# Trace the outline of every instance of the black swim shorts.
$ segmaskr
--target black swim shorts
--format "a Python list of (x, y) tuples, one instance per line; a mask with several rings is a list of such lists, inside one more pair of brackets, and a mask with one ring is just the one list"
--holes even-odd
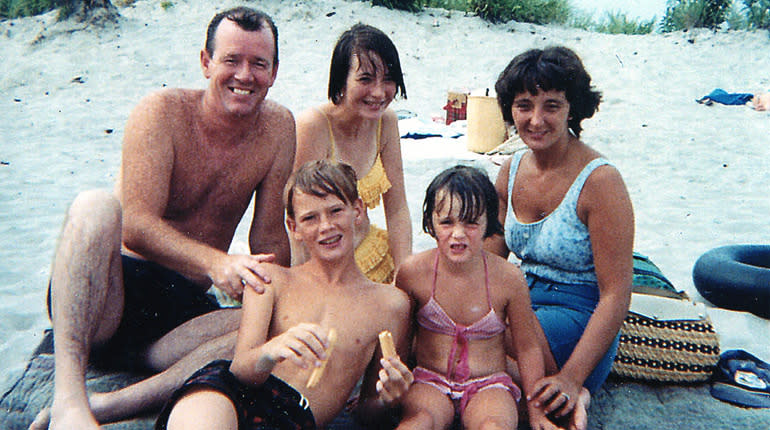
[(229, 370), (230, 360), (216, 360), (196, 372), (174, 393), (161, 412), (156, 423), (155, 430), (165, 430), (171, 410), (176, 402), (186, 393), (195, 388), (209, 388), (225, 394), (234, 405), (238, 416), (238, 430), (311, 430), (316, 428), (314, 418), (306, 399), (300, 393), (280, 379), (272, 375), (260, 386), (242, 384)]
[[(106, 344), (93, 348), (91, 362), (101, 368), (112, 370), (145, 371), (143, 355), (147, 347), (178, 326), (196, 317), (220, 308), (215, 299), (203, 291), (201, 287), (178, 273), (156, 263), (123, 255), (124, 310), (120, 324), (115, 334)], [(49, 284), (48, 305), (50, 317), (50, 286)]]

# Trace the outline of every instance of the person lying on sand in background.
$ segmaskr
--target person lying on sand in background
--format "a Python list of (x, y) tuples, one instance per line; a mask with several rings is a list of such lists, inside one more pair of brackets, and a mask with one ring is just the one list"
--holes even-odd
[(766, 93), (758, 93), (753, 97), (752, 102), (753, 108), (758, 111), (765, 111), (770, 110), (770, 92)]
[[(356, 189), (356, 176), (351, 166), (327, 160), (317, 160), (303, 165), (290, 179), (285, 193), (287, 224), (291, 237), (306, 247), (310, 257), (305, 263), (288, 269), (277, 265), (266, 265), (265, 270), (272, 280), (262, 295), (248, 289), (244, 293), (242, 317), (233, 361), (216, 361), (201, 369), (175, 393), (158, 418), (156, 430), (238, 429), (242, 430), (267, 428), (284, 430), (322, 428), (341, 411), (360, 378), (364, 377), (358, 408), (361, 417), (377, 423), (381, 412), (398, 404), (412, 382), (411, 372), (396, 355), (385, 358), (378, 344), (378, 334), (386, 330), (391, 332), (398, 351), (405, 351), (410, 309), (409, 299), (405, 293), (388, 285), (371, 282), (358, 268), (354, 258), (354, 230), (363, 220), (364, 207)], [(317, 368), (324, 369), (319, 379), (309, 382)]]
[[(368, 209), (376, 208), (382, 199), (387, 231), (370, 224), (368, 214), (364, 213), (364, 221), (356, 233), (356, 260), (364, 273), (375, 282), (391, 282), (395, 268), (412, 252), (412, 229), (406, 198), (397, 114), (389, 106), (398, 93), (406, 99), (406, 91), (397, 50), (390, 38), (378, 29), (368, 25), (356, 24), (340, 36), (333, 51), (329, 75), (328, 92), (329, 102), (301, 113), (297, 118), (297, 146), (295, 169), (310, 160), (327, 158), (351, 164), (357, 173), (359, 193)], [(293, 264), (301, 263), (305, 258), (297, 247), (292, 248)]]
[[(218, 13), (208, 26), (206, 44), (200, 55), (202, 71), (209, 83), (205, 90), (167, 89), (144, 98), (132, 112), (126, 125), (120, 175), (114, 195), (105, 191), (88, 191), (77, 196), (67, 214), (52, 268), (50, 288), (50, 309), (55, 344), (55, 387), (51, 409), (42, 411), (31, 425), (32, 429), (95, 429), (99, 423), (127, 418), (160, 406), (185, 379), (211, 359), (232, 357), (240, 310), (222, 309), (206, 293), (212, 284), (236, 299), (240, 299), (245, 285), (261, 290), (270, 279), (260, 262), (271, 261), (288, 266), (290, 260), (288, 239), (283, 223), (281, 193), (292, 168), (296, 138), (293, 117), (287, 109), (265, 98), (276, 77), (278, 66), (277, 33), (273, 20), (264, 13), (243, 7)], [(89, 361), (114, 370), (139, 370), (157, 373), (150, 378), (116, 392), (87, 394), (84, 375)], [(228, 255), (229, 243), (253, 195), (256, 199), (249, 239), (252, 255)]]
[(564, 416), (573, 411), (571, 427), (581, 429), (587, 426), (586, 411), (591, 393), (595, 393), (609, 374), (617, 348), (619, 330), (628, 311), (631, 293), (634, 217), (630, 198), (619, 172), (601, 155), (580, 140), (581, 121), (592, 116), (598, 107), (602, 95), (591, 88), (591, 79), (577, 55), (565, 47), (551, 47), (544, 50), (533, 49), (516, 56), (501, 73), (495, 87), (504, 119), (513, 126), (529, 150), (516, 153), (505, 161), (499, 170), (496, 187), (500, 202), (500, 221), (504, 228), (504, 235), (497, 234), (487, 239), (486, 249), (506, 258), (513, 251), (521, 261), (521, 268), (529, 285), (533, 309), (538, 319), (538, 337), (546, 354), (546, 376), (534, 386), (534, 403), (545, 405), (546, 412)]
[[(498, 203), (495, 188), (485, 173), (473, 167), (457, 166), (440, 173), (428, 186), (423, 207), (423, 230), (436, 239), (437, 248), (416, 254), (406, 260), (397, 273), (396, 286), (407, 292), (418, 308), (416, 322), (414, 382), (403, 402), (404, 418), (397, 429), (450, 429), (459, 415), (462, 427), (469, 430), (490, 428), (513, 429), (518, 427), (518, 404), (521, 399), (521, 391), (507, 372), (506, 333), (510, 334), (520, 371), (521, 384), (526, 394), (532, 394), (535, 383), (544, 376), (543, 353), (535, 335), (536, 321), (530, 305), (528, 289), (522, 272), (513, 264), (496, 255), (487, 253), (483, 248), (485, 238), (503, 231), (498, 219)], [(542, 409), (525, 400), (521, 406), (533, 430), (556, 429)]]

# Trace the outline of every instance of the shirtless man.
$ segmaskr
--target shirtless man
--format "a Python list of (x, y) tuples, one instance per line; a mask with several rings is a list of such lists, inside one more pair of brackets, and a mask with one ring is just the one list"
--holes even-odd
[[(290, 178), (286, 193), (287, 225), (292, 238), (306, 247), (310, 256), (307, 262), (289, 269), (276, 265), (266, 265), (266, 271), (272, 280), (263, 295), (247, 289), (244, 295), (242, 318), (233, 361), (216, 361), (200, 370), (178, 390), (161, 413), (156, 428), (173, 430), (220, 429), (246, 430), (258, 428), (305, 429), (322, 428), (341, 411), (358, 380), (365, 374), (358, 406), (359, 416), (378, 422), (378, 412), (398, 403), (413, 381), (411, 373), (396, 355), (384, 359), (378, 344), (378, 333), (383, 330), (391, 330), (398, 351), (405, 351), (410, 309), (409, 300), (405, 293), (391, 286), (372, 282), (359, 270), (354, 258), (354, 228), (364, 220), (364, 206), (357, 193), (355, 173), (350, 166), (327, 160), (307, 162)], [(327, 359), (319, 385), (306, 384), (312, 371)], [(332, 337), (328, 335), (332, 329), (338, 333), (332, 349)]]
[[(247, 284), (261, 292), (270, 279), (259, 263), (268, 259), (287, 266), (290, 260), (288, 240), (283, 223), (281, 193), (292, 168), (296, 140), (293, 117), (287, 109), (265, 98), (276, 77), (278, 65), (277, 32), (270, 16), (247, 8), (235, 8), (216, 15), (209, 25), (205, 49), (199, 54), (203, 73), (210, 83), (205, 90), (169, 89), (144, 98), (131, 114), (126, 125), (120, 178), (114, 195), (100, 190), (80, 194), (69, 209), (52, 268), (49, 306), (55, 337), (55, 386), (52, 408), (40, 413), (30, 428), (73, 429), (95, 429), (99, 422), (114, 421), (163, 404), (170, 395), (194, 371), (213, 359), (232, 357), (240, 310), (221, 309), (204, 293), (212, 284), (238, 300)], [(126, 369), (138, 368), (161, 373), (127, 388), (110, 393), (87, 395), (84, 374), (90, 361)], [(231, 255), (227, 253), (237, 226), (253, 195), (256, 203), (248, 241), (253, 255)]]

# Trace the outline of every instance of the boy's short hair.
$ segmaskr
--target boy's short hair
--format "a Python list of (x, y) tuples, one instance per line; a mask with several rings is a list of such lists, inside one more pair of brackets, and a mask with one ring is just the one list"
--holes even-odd
[(323, 197), (332, 194), (350, 206), (359, 198), (355, 171), (347, 164), (324, 159), (307, 162), (291, 175), (286, 184), (284, 195), (284, 200), (287, 216), (293, 219), (294, 215), (293, 197), (296, 190), (319, 197)]
[(576, 137), (580, 137), (582, 119), (591, 118), (598, 109), (601, 99), (601, 93), (593, 89), (590, 76), (578, 56), (571, 49), (561, 46), (554, 46), (544, 49), (531, 49), (514, 57), (499, 76), (495, 86), (498, 101), (504, 120), (510, 124), (514, 124), (511, 110), (514, 98), (519, 94), (526, 92), (535, 95), (541, 91), (563, 91), (570, 106), (568, 125)]
[(437, 198), (442, 191), (446, 197), (456, 196), (460, 201), (461, 206), (459, 212), (460, 219), (464, 222), (474, 222), (486, 212), (487, 225), (484, 237), (486, 238), (496, 234), (503, 234), (503, 229), (498, 219), (499, 205), (497, 193), (486, 173), (479, 169), (471, 166), (458, 165), (445, 170), (435, 177), (427, 188), (423, 208), (423, 231), (435, 238), (435, 232), (432, 220), (432, 215), (435, 210)]

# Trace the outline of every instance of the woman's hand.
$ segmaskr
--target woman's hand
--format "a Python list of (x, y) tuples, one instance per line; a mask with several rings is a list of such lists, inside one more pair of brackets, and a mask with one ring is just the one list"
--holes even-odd
[(554, 413), (555, 418), (560, 418), (570, 413), (575, 407), (581, 387), (569, 378), (563, 377), (560, 373), (540, 379), (533, 387), (533, 392), (526, 398), (530, 402), (534, 402), (533, 405), (538, 408), (542, 408), (545, 414), (548, 415)]

